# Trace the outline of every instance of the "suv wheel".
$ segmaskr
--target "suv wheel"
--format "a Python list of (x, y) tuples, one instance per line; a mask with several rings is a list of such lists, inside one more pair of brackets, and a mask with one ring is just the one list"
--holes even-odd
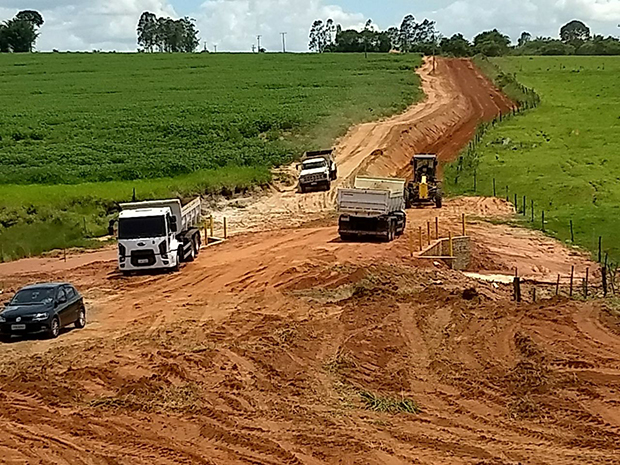
[(53, 339), (57, 338), (59, 336), (60, 332), (60, 322), (58, 318), (59, 317), (54, 317), (50, 323), (50, 327), (47, 333), (48, 337), (48, 338)]
[(81, 329), (85, 327), (86, 323), (86, 315), (85, 308), (83, 307), (79, 310), (78, 318), (75, 322), (75, 326), (77, 329)]

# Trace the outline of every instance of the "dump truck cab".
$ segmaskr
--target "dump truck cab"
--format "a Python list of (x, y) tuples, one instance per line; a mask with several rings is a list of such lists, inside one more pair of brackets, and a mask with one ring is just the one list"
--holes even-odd
[(438, 167), (438, 160), (436, 155), (432, 154), (420, 154), (414, 156), (411, 161), (413, 172), (413, 180), (408, 183), (406, 195), (406, 204), (407, 208), (427, 204), (434, 204), (438, 208), (442, 208), (442, 195), (441, 184), (437, 177)]

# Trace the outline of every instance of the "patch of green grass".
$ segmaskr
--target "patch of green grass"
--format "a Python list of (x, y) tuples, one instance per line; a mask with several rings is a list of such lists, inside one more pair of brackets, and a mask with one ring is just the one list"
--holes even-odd
[(383, 397), (367, 391), (360, 391), (359, 394), (362, 401), (367, 409), (369, 410), (386, 413), (400, 413), (417, 414), (422, 411), (415, 401), (409, 399), (401, 398)]
[(496, 195), (512, 199), (517, 194), (518, 209), (522, 211), (523, 196), (526, 196), (527, 211), (524, 220), (531, 217), (531, 200), (535, 203), (535, 220), (531, 227), (541, 228), (541, 212), (545, 211), (545, 231), (561, 240), (570, 240), (570, 221), (573, 221), (575, 243), (595, 253), (598, 249), (598, 237), (602, 235), (604, 248), (615, 262), (620, 260), (620, 112), (620, 93), (617, 87), (617, 80), (620, 73), (620, 57), (507, 57), (493, 60), (504, 72), (514, 74), (521, 83), (536, 90), (543, 100), (538, 108), (509, 119), (489, 130), (476, 149), (477, 161), (461, 173), (457, 185), (449, 167), (446, 171), (446, 186), (451, 194), (474, 194), (474, 170), (476, 175), (477, 187), (475, 194), (493, 195), (493, 179), (496, 179)]
[[(4, 257), (14, 258), (52, 248), (85, 244), (85, 237), (102, 234), (116, 202), (129, 200), (134, 186), (140, 199), (237, 190), (270, 181), (270, 168), (290, 162), (306, 150), (328, 147), (352, 125), (400, 112), (422, 96), (415, 68), (421, 63), (420, 56), (369, 55), (368, 60), (359, 54), (32, 54), (26, 55), (0, 54), (0, 239)], [(50, 222), (59, 230), (43, 242), (31, 231), (47, 229)], [(79, 222), (84, 233), (80, 238), (72, 233)]]

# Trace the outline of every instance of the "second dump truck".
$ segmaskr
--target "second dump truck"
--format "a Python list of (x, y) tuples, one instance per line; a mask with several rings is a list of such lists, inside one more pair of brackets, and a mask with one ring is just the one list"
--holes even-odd
[(119, 216), (118, 225), (118, 259), (119, 269), (123, 272), (142, 270), (171, 269), (178, 269), (182, 261), (193, 261), (200, 251), (201, 239), (198, 227), (201, 217), (201, 198), (197, 198), (185, 205), (177, 199), (138, 202), (121, 204), (122, 211)]
[(406, 181), (402, 179), (387, 178), (357, 177), (353, 188), (339, 189), (338, 193), (339, 227), (339, 235), (343, 240), (347, 240), (361, 237), (378, 238), (387, 241), (391, 241), (404, 232), (406, 225), (405, 200), (405, 189)]

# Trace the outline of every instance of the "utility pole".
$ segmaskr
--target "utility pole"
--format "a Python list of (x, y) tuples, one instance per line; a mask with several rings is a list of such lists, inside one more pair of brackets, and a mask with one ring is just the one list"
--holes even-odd
[(285, 38), (287, 34), (287, 32), (283, 32), (281, 33), (282, 39), (283, 49), (283, 53), (286, 53), (286, 42)]
[(260, 45), (261, 37), (263, 36), (259, 35), (257, 36), (258, 46), (258, 53), (261, 53), (261, 43)]
[(217, 53), (217, 44), (214, 44), (214, 53)]

